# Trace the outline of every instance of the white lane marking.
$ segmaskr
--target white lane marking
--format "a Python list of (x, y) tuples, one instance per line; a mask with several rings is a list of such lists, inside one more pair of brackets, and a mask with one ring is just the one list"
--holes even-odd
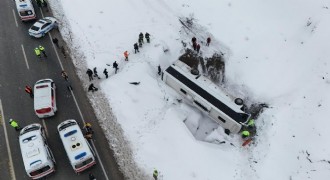
[(11, 167), (8, 168), (10, 168), (10, 172), (12, 179), (12, 180), (16, 180), (15, 171), (15, 167), (14, 169), (12, 158), (10, 146), (8, 138), (8, 134), (7, 133), (5, 119), (3, 109), (2, 103), (0, 98), (0, 105), (1, 117), (3, 121), (3, 126), (5, 137), (7, 149), (9, 159), (9, 163)]
[(17, 28), (18, 26), (18, 24), (15, 11), (16, 10), (12, 9), (13, 14), (16, 26)]
[[(57, 58), (62, 70), (64, 70), (63, 66), (58, 53), (56, 48), (53, 42), (52, 44), (53, 48), (57, 57)], [(52, 37), (50, 32), (48, 32), (51, 43), (52, 41)]]
[(29, 65), (27, 59), (25, 51), (23, 44), (21, 44), (21, 46), (23, 54), (27, 67), (27, 69), (29, 69)]
[(46, 134), (47, 138), (49, 138), (48, 130), (45, 122), (45, 119), (42, 119), (42, 123)]
[[(90, 141), (93, 147), (97, 157), (100, 165), (101, 165), (102, 170), (106, 179), (106, 180), (110, 180), (109, 179), (106, 172), (103, 164), (96, 148), (93, 141)], [(85, 121), (80, 109), (75, 97), (73, 91), (70, 90), (71, 93), (77, 108), (81, 118), (84, 124), (85, 124)]]

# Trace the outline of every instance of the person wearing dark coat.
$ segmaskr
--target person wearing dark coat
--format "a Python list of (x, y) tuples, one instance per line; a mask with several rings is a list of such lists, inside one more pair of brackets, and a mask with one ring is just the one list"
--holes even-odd
[(137, 43), (135, 43), (134, 46), (135, 53), (138, 52), (139, 52), (139, 48)]
[(161, 68), (159, 64), (158, 69), (158, 75), (161, 75)]
[(211, 38), (209, 37), (208, 36), (206, 46), (210, 46), (209, 45), (211, 41)]
[(197, 40), (194, 36), (192, 39), (192, 44), (196, 43)]
[(198, 45), (197, 43), (196, 49), (197, 53), (199, 53), (200, 47), (199, 43)]
[(143, 44), (143, 40), (144, 36), (142, 32), (140, 32), (139, 37), (139, 41), (140, 39)]
[(115, 74), (116, 74), (118, 69), (118, 65), (116, 61), (113, 63), (113, 68), (115, 68)]
[(105, 68), (103, 72), (106, 77), (107, 80), (108, 77), (108, 72), (106, 68)]
[(93, 70), (94, 76), (95, 78), (96, 76), (99, 80), (100, 78), (98, 75), (98, 73), (96, 68), (95, 66)]
[(147, 43), (150, 43), (150, 35), (147, 31), (145, 34), (145, 37), (147, 41)]
[(142, 39), (140, 39), (138, 41), (140, 49), (142, 46)]
[(193, 44), (193, 49), (196, 50), (197, 50), (197, 43), (195, 41)]
[(91, 83), (88, 88), (88, 92), (91, 91), (93, 92), (99, 90), (93, 85), (95, 84)]
[(87, 74), (88, 74), (90, 82), (92, 79), (93, 81), (93, 71), (90, 69), (88, 69), (86, 73)]
[(56, 48), (60, 48), (58, 43), (58, 39), (56, 37), (52, 39), (52, 42), (58, 47)]

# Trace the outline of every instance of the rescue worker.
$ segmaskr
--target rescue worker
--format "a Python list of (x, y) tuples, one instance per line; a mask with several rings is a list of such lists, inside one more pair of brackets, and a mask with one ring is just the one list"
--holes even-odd
[(241, 136), (242, 134), (242, 139), (246, 139), (250, 136), (250, 132), (246, 130), (244, 130), (243, 132), (242, 130)]
[(40, 60), (41, 58), (41, 53), (38, 47), (37, 46), (34, 50), (37, 57), (39, 57)]
[(153, 175), (154, 179), (157, 180), (158, 176), (158, 171), (155, 169), (154, 168)]
[(161, 75), (161, 68), (159, 64), (158, 69), (158, 75)]
[(128, 51), (125, 51), (124, 53), (125, 61), (128, 61), (128, 57), (129, 55)]
[(61, 74), (63, 78), (67, 81), (68, 81), (68, 77), (67, 73), (63, 70), (62, 70)]
[(85, 138), (88, 139), (92, 139), (93, 131), (91, 127), (91, 124), (89, 123), (85, 123), (83, 128), (86, 130), (85, 134)]
[(52, 39), (52, 42), (58, 47), (56, 48), (60, 48), (58, 43), (58, 39), (56, 37)]
[(96, 76), (99, 80), (100, 78), (98, 75), (98, 73), (96, 68), (95, 66), (93, 70), (94, 76), (95, 78)]
[(144, 36), (142, 32), (140, 32), (139, 37), (139, 41), (140, 39), (143, 44), (143, 40)]
[(107, 80), (108, 77), (108, 72), (106, 68), (105, 68), (103, 72), (106, 77)]
[(86, 74), (88, 74), (90, 82), (92, 79), (93, 81), (93, 71), (90, 69), (89, 68), (86, 72)]
[(209, 37), (208, 36), (206, 46), (210, 46), (209, 45), (211, 41), (211, 38)]
[(99, 89), (95, 87), (93, 83), (91, 83), (88, 88), (88, 92), (91, 91), (93, 92), (98, 90)]
[(134, 45), (135, 55), (137, 51), (138, 52), (139, 52), (139, 48), (137, 43), (135, 43)]
[(197, 50), (197, 43), (195, 41), (193, 44), (193, 49), (196, 50)]
[(255, 126), (254, 119), (250, 119), (248, 122), (248, 127), (252, 127)]
[(150, 35), (147, 31), (145, 34), (145, 37), (147, 41), (147, 43), (150, 43)]
[(200, 47), (199, 43), (198, 45), (197, 43), (196, 49), (197, 53), (199, 53)]
[(41, 51), (46, 58), (47, 56), (45, 52), (45, 48), (43, 46), (39, 45), (39, 46), (40, 53)]
[(25, 90), (30, 96), (32, 99), (34, 97), (32, 88), (29, 86), (25, 86)]
[(113, 63), (113, 68), (115, 68), (115, 74), (116, 74), (118, 69), (118, 65), (116, 61)]
[(9, 123), (14, 129), (15, 127), (16, 132), (17, 131), (21, 130), (20, 126), (18, 124), (15, 120), (11, 119), (10, 118)]
[(144, 41), (142, 39), (138, 39), (139, 46), (141, 49), (142, 45), (142, 41)]
[(197, 40), (196, 37), (193, 37), (192, 40), (192, 44), (196, 43)]

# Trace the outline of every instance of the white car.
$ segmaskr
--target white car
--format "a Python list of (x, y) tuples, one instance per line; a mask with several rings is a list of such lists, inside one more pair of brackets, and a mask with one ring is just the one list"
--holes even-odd
[(45, 118), (49, 117), (54, 116), (57, 110), (56, 95), (56, 88), (55, 84), (52, 79), (42, 79), (38, 81), (37, 81), (34, 86), (34, 108), (36, 115), (40, 118)]
[(31, 26), (29, 30), (29, 35), (37, 38), (41, 38), (42, 37), (48, 32), (54, 28), (57, 28), (57, 22), (55, 18), (51, 17), (46, 17), (42, 19), (40, 19)]

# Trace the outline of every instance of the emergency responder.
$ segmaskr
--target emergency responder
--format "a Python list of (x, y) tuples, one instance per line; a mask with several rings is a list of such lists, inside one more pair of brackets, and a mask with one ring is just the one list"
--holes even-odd
[(155, 169), (154, 168), (153, 175), (154, 179), (157, 180), (158, 176), (158, 171)]
[(39, 45), (39, 46), (40, 53), (41, 51), (46, 58), (47, 56), (45, 52), (45, 48), (43, 46)]
[(20, 126), (18, 124), (15, 120), (11, 119), (10, 118), (9, 123), (14, 129), (15, 127), (16, 132), (17, 131), (21, 130)]
[(41, 53), (38, 47), (37, 46), (34, 50), (37, 57), (39, 57), (40, 60), (41, 58)]
[(147, 31), (145, 34), (145, 37), (147, 41), (147, 43), (150, 43), (150, 35)]
[(29, 86), (25, 86), (25, 90), (30, 96), (32, 99), (34, 96), (33, 91), (31, 87)]
[(244, 130), (244, 132), (243, 130), (241, 134), (243, 139), (247, 139), (250, 135), (250, 132), (248, 130)]

